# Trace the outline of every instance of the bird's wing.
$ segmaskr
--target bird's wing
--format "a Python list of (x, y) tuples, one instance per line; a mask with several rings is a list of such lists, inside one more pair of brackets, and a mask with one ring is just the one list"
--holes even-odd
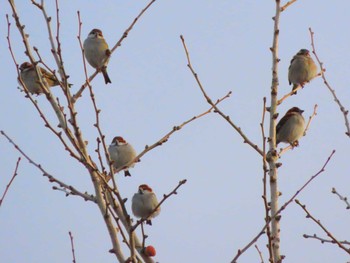
[(58, 84), (58, 81), (53, 74), (52, 74), (43, 68), (40, 67), (40, 70), (43, 77), (52, 81), (57, 84)]
[(290, 74), (291, 67), (296, 57), (294, 56), (290, 62), (290, 65), (288, 71), (288, 77), (289, 85), (291, 85)]
[(284, 126), (287, 121), (288, 120), (290, 116), (286, 115), (278, 122), (278, 123), (276, 127), (276, 133), (278, 133), (282, 126)]

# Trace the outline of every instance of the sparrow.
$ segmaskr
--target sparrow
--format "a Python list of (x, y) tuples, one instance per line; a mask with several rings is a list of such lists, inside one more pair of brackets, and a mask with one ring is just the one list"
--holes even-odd
[(113, 163), (113, 165), (115, 169), (119, 169), (124, 167), (124, 172), (125, 176), (131, 176), (130, 171), (129, 173), (128, 168), (130, 167), (134, 167), (134, 163), (129, 166), (129, 167), (125, 167), (125, 164), (126, 165), (134, 159), (137, 155), (136, 151), (135, 150), (132, 145), (128, 143), (120, 136), (115, 136), (117, 137), (114, 137), (108, 149), (110, 157)]
[(152, 225), (151, 220), (153, 218), (159, 215), (160, 211), (160, 205), (155, 211), (155, 209), (158, 205), (159, 204), (156, 196), (150, 187), (146, 184), (143, 184), (139, 186), (138, 191), (139, 192), (135, 193), (132, 199), (132, 211), (135, 216), (139, 218), (146, 219), (148, 224)]
[[(300, 85), (303, 87), (305, 83), (306, 83), (313, 79), (317, 74), (317, 67), (310, 55), (310, 54), (309, 50), (305, 49), (301, 49), (293, 58), (290, 63), (288, 75), (289, 85), (293, 84), (293, 88), (292, 91), (293, 91)], [(296, 92), (293, 93), (296, 94)]]
[(109, 49), (108, 45), (104, 38), (101, 30), (97, 29), (93, 29), (85, 40), (83, 45), (84, 49), (84, 53), (87, 60), (90, 65), (94, 68), (101, 71), (103, 75), (106, 84), (111, 83), (111, 81), (107, 73), (107, 66), (111, 52)]
[(289, 109), (285, 115), (283, 117), (278, 123), (276, 127), (276, 145), (277, 145), (281, 142), (289, 143), (293, 146), (298, 146), (298, 139), (303, 135), (305, 128), (305, 121), (302, 115), (304, 111), (298, 108), (298, 107), (294, 107), (290, 109)]
[[(30, 93), (39, 95), (43, 93), (42, 87), (40, 86), (39, 81), (34, 65), (28, 62), (25, 62), (20, 65), (20, 77), (22, 81)], [(44, 85), (49, 88), (55, 86), (60, 85), (60, 83), (55, 76), (43, 68), (39, 67), (42, 76), (43, 82)]]

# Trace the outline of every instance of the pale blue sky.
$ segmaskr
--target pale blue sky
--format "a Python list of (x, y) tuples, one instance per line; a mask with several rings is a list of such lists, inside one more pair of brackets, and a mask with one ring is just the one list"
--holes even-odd
[[(220, 108), (256, 143), (261, 145), (260, 123), (262, 111), (262, 97), (270, 95), (271, 77), (271, 46), (273, 29), (274, 1), (208, 1), (164, 1), (158, 0), (145, 14), (111, 58), (108, 69), (112, 84), (106, 86), (101, 75), (94, 78), (93, 87), (101, 113), (101, 126), (109, 143), (115, 135), (121, 135), (139, 151), (158, 140), (175, 126), (209, 108), (187, 66), (187, 62), (179, 36), (184, 34), (193, 64), (208, 94), (215, 100), (232, 90), (231, 98), (221, 103)], [(197, 262), (230, 262), (237, 251), (256, 235), (263, 225), (264, 211), (262, 197), (262, 160), (221, 117), (213, 113), (190, 124), (172, 136), (167, 143), (144, 156), (131, 172), (132, 178), (118, 177), (122, 195), (130, 199), (140, 183), (148, 183), (160, 197), (175, 187), (179, 180), (186, 178), (188, 182), (162, 206), (162, 212), (146, 230), (149, 235), (147, 241), (158, 249), (156, 260), (162, 263)], [(8, 263), (72, 262), (68, 230), (74, 234), (77, 263), (115, 262), (115, 257), (108, 253), (111, 246), (108, 234), (97, 207), (77, 197), (65, 197), (64, 193), (51, 190), (52, 186), (35, 167), (22, 160), (15, 180), (0, 210), (0, 261)], [(295, 96), (285, 101), (278, 109), (281, 117), (292, 105), (305, 109), (305, 118), (311, 115), (315, 104), (320, 106), (307, 135), (300, 140), (300, 147), (286, 153), (281, 159), (283, 165), (278, 171), (282, 205), (307, 180), (320, 169), (333, 149), (337, 151), (326, 169), (298, 198), (339, 240), (350, 239), (349, 211), (331, 192), (332, 186), (350, 198), (349, 161), (350, 139), (346, 137), (343, 116), (320, 78), (314, 80)], [(350, 109), (349, 1), (333, 1), (299, 0), (281, 15), (280, 34), (279, 96), (291, 91), (286, 78), (290, 59), (301, 48), (311, 49), (308, 28), (313, 27), (319, 57), (325, 63), (327, 79), (345, 106)], [(30, 157), (59, 179), (84, 191), (93, 192), (89, 174), (68, 155), (55, 136), (46, 128), (32, 105), (17, 88), (16, 72), (7, 47), (5, 14), (11, 12), (7, 1), (1, 0), (0, 47), (0, 69), (3, 74), (2, 94), (0, 98), (1, 116), (1, 130), (5, 130)], [(110, 47), (114, 44), (148, 1), (60, 1), (61, 21), (61, 38), (65, 65), (75, 92), (85, 80), (80, 49), (76, 36), (78, 31), (77, 10), (81, 12), (84, 40), (91, 28), (101, 28)], [(343, 263), (349, 260), (349, 256), (335, 246), (302, 238), (303, 233), (326, 236), (315, 224), (306, 218), (302, 209), (293, 203), (282, 215), (281, 228), (281, 253), (286, 256), (285, 262), (322, 262)], [(27, 1), (17, 0), (17, 6), (31, 44), (37, 47), (50, 66), (55, 67), (48, 43), (47, 31), (41, 12)], [(91, 100), (86, 92), (77, 104), (79, 122), (93, 157), (97, 133)], [(1, 168), (0, 189), (1, 194), (11, 177), (19, 154), (4, 138), (0, 137)], [(26, 60), (23, 45), (16, 28), (12, 27), (12, 40), (14, 52), (19, 63)], [(242, 256), (239, 262), (260, 262), (258, 252), (253, 247)], [(53, 121), (53, 112), (44, 97), (37, 97), (38, 102)], [(257, 243), (267, 263), (266, 237), (262, 237)], [(47, 3), (48, 12), (55, 18), (54, 4)], [(61, 90), (54, 88), (53, 93), (62, 99)]]

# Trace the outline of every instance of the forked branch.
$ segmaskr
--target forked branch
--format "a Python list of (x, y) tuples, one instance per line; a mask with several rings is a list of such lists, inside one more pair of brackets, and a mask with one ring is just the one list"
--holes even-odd
[(181, 35), (180, 37), (185, 51), (188, 64), (187, 65), (192, 73), (203, 95), (208, 103), (213, 107), (215, 111), (213, 112), (217, 113), (231, 125), (238, 133), (243, 139), (245, 144), (246, 143), (249, 145), (261, 155), (263, 155), (263, 151), (255, 144), (250, 140), (248, 138), (242, 130), (242, 129), (235, 124), (234, 123), (230, 118), (230, 116), (224, 114), (217, 106), (207, 94), (202, 85), (199, 78), (197, 73), (195, 71), (191, 63), (189, 52), (186, 45), (184, 37)]
[(326, 233), (328, 237), (342, 249), (349, 254), (350, 254), (350, 249), (346, 248), (341, 242), (336, 239), (332, 233), (328, 230), (327, 229), (320, 221), (321, 220), (318, 220), (307, 210), (305, 205), (301, 204), (299, 200), (295, 200), (296, 203), (304, 210), (307, 215), (306, 217), (311, 219), (313, 221)]
[(254, 238), (245, 246), (241, 249), (239, 249), (237, 253), (231, 262), (232, 263), (237, 263), (238, 258), (252, 246), (256, 242), (257, 242), (260, 237), (264, 234), (267, 227), (270, 223), (272, 219), (278, 216), (284, 210), (288, 207), (288, 206), (312, 181), (325, 171), (325, 169), (335, 152), (335, 150), (333, 150), (320, 170), (307, 181), (304, 185), (300, 187), (292, 197), (274, 214), (269, 218), (266, 221), (266, 223)]

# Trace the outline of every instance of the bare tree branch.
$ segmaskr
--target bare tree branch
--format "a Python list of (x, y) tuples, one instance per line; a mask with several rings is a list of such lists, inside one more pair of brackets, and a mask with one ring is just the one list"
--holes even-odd
[(308, 130), (312, 120), (317, 114), (317, 110), (318, 106), (316, 103), (314, 106), (314, 110), (312, 115), (310, 116), (307, 124), (305, 128), (303, 136), (306, 136), (307, 130)]
[(347, 131), (345, 133), (349, 138), (350, 136), (350, 127), (349, 123), (348, 116), (349, 111), (344, 107), (336, 95), (335, 90), (331, 87), (326, 78), (325, 73), (326, 69), (323, 66), (323, 62), (321, 62), (316, 52), (316, 50), (314, 42), (314, 33), (310, 27), (309, 29), (311, 40), (311, 44), (313, 52), (320, 67), (321, 71), (321, 76), (326, 86), (331, 93), (334, 99), (334, 100), (338, 105), (340, 109), (340, 110), (343, 114), (345, 122), (345, 126)]
[(263, 258), (262, 253), (256, 244), (255, 247), (258, 253), (261, 260), (261, 263), (264, 263), (264, 259)]
[(272, 64), (271, 97), (269, 113), (270, 113), (269, 132), (269, 150), (266, 159), (269, 165), (270, 201), (270, 213), (271, 235), (270, 233), (271, 242), (272, 258), (270, 258), (271, 263), (278, 263), (282, 262), (283, 258), (280, 251), (280, 216), (276, 216), (278, 211), (278, 200), (280, 193), (278, 189), (278, 166), (277, 164), (278, 158), (276, 150), (276, 119), (278, 115), (277, 112), (277, 97), (279, 81), (278, 72), (279, 59), (278, 55), (279, 45), (279, 31), (280, 33), (279, 24), (281, 11), (280, 0), (275, 0), (275, 16), (273, 17), (274, 23), (272, 47), (270, 48), (272, 55)]
[[(331, 240), (319, 237), (315, 234), (314, 235), (310, 235), (304, 234), (303, 237), (307, 239), (308, 238), (319, 240), (322, 244), (325, 243), (330, 243), (334, 244), (337, 243), (333, 240)], [(350, 242), (346, 240), (342, 241), (338, 241), (342, 244), (345, 245), (350, 245)]]
[(252, 147), (254, 149), (261, 155), (263, 155), (263, 153), (261, 149), (255, 144), (248, 139), (248, 137), (243, 133), (241, 128), (236, 125), (231, 121), (230, 116), (226, 115), (221, 111), (207, 94), (204, 89), (199, 79), (198, 75), (194, 70), (191, 63), (188, 49), (187, 48), (184, 37), (181, 35), (180, 37), (185, 51), (188, 64), (187, 65), (192, 73), (202, 93), (206, 100), (215, 110), (214, 112), (219, 114), (223, 118), (238, 132), (244, 140), (244, 143), (246, 143)]
[(68, 80), (67, 82), (68, 77), (65, 72), (65, 70), (63, 66), (63, 60), (61, 50), (61, 44), (59, 38), (60, 21), (59, 20), (59, 11), (58, 2), (57, 0), (55, 1), (56, 5), (56, 41), (55, 41), (51, 27), (51, 22), (52, 20), (47, 13), (45, 8), (45, 4), (44, 0), (41, 0), (41, 4), (38, 3), (33, 0), (31, 0), (33, 5), (35, 5), (42, 13), (47, 27), (50, 45), (51, 45), (51, 51), (56, 62), (63, 84), (61, 87), (69, 101), (71, 98), (71, 93), (70, 95)]
[(350, 203), (348, 202), (348, 198), (343, 196), (337, 192), (337, 190), (333, 187), (331, 192), (334, 194), (336, 194), (340, 199), (341, 200), (345, 202), (347, 206), (346, 209), (350, 209)]
[(0, 208), (1, 206), (3, 201), (12, 183), (17, 175), (17, 173), (20, 161), (21, 161), (21, 160), (20, 156), (17, 161), (15, 169), (12, 177), (10, 181), (7, 185), (5, 190), (0, 200)]
[(69, 231), (69, 235), (71, 243), (72, 256), (73, 258), (72, 262), (75, 263), (76, 263), (75, 252), (74, 247), (73, 236), (71, 232), (72, 231)]
[(305, 217), (310, 218), (326, 233), (328, 237), (330, 237), (332, 241), (333, 241), (342, 249), (349, 254), (350, 254), (350, 249), (347, 248), (335, 238), (331, 232), (326, 229), (321, 222), (311, 215), (311, 213), (307, 210), (305, 205), (301, 204), (299, 200), (295, 200), (296, 203), (304, 210), (307, 215), (307, 216)]
[(320, 170), (307, 181), (303, 186), (299, 188), (293, 196), (274, 214), (273, 214), (270, 219), (269, 217), (266, 223), (263, 227), (258, 233), (246, 246), (241, 249), (240, 248), (231, 263), (237, 263), (237, 259), (246, 251), (264, 234), (267, 227), (273, 218), (279, 216), (282, 211), (286, 209), (289, 204), (310, 184), (314, 179), (324, 172), (326, 167), (331, 159), (335, 152), (335, 150), (333, 150)]
[[(177, 126), (174, 126), (171, 131), (170, 131), (159, 140), (151, 145), (146, 145), (144, 150), (139, 154), (129, 163), (125, 165), (125, 166), (118, 169), (114, 169), (114, 172), (117, 173), (133, 164), (134, 163), (140, 161), (142, 156), (143, 156), (148, 152), (157, 147), (161, 146), (162, 144), (167, 142), (172, 135), (176, 132), (180, 130), (185, 126), (193, 121), (198, 119), (212, 112), (215, 108), (216, 107), (211, 106), (208, 110), (200, 114), (189, 119), (181, 124)], [(230, 97), (231, 93), (232, 92), (228, 92), (226, 95), (216, 101), (214, 105), (217, 105), (224, 100)]]
[[(268, 168), (268, 164), (266, 160), (266, 139), (267, 139), (265, 135), (264, 126), (266, 110), (266, 97), (264, 97), (263, 102), (263, 109), (262, 120), (260, 124), (262, 136), (263, 146), (263, 159), (262, 157), (263, 165), (263, 193), (262, 198), (264, 203), (265, 215), (265, 223), (267, 223), (269, 219), (270, 208), (267, 196), (267, 180)], [(270, 261), (273, 260), (272, 250), (272, 246), (271, 231), (269, 223), (266, 228), (266, 233), (268, 241), (268, 245), (267, 246), (269, 253), (269, 257)]]
[(67, 190), (68, 190), (71, 195), (76, 195), (81, 197), (86, 201), (91, 201), (95, 203), (96, 203), (96, 200), (94, 196), (90, 194), (84, 193), (83, 193), (72, 186), (68, 185), (57, 179), (52, 175), (47, 172), (42, 166), (34, 161), (27, 155), (24, 152), (2, 129), (0, 132), (1, 136), (2, 135), (14, 146), (17, 151), (21, 153), (24, 158), (28, 160), (28, 162), (36, 167), (42, 172), (44, 176), (48, 178), (49, 182), (54, 183), (56, 183), (61, 187)]
[[(59, 139), (71, 156), (80, 162), (82, 162), (86, 155), (84, 155), (80, 148), (76, 139), (68, 127), (66, 117), (58, 103), (58, 101), (54, 100), (51, 94), (49, 88), (48, 91), (41, 81), (41, 86), (47, 98), (54, 109), (59, 120), (61, 128), (64, 128), (65, 133), (73, 146), (80, 155), (79, 157), (69, 146), (62, 136), (62, 132), (56, 131), (47, 119), (39, 106), (39, 104), (35, 101), (30, 93), (26, 88), (21, 78), (19, 73), (18, 64), (16, 60), (11, 47), (10, 34), (10, 23), (7, 15), (8, 29), (8, 37), (7, 37), (9, 48), (12, 58), (15, 63), (19, 81), (24, 88), (26, 95), (30, 100), (38, 112), (45, 124), (45, 127), (49, 128)], [(21, 34), (24, 38), (23, 40), (29, 57), (33, 64), (33, 57), (30, 52), (30, 48), (26, 38), (26, 35), (23, 30), (24, 26), (20, 25), (18, 14), (14, 13), (13, 17), (17, 18), (16, 24), (19, 29)], [(13, 12), (17, 12), (15, 8), (13, 2)], [(58, 115), (57, 110), (61, 111)], [(94, 169), (94, 166), (89, 168)], [(62, 127), (62, 122), (64, 124)], [(89, 165), (85, 163), (84, 165)], [(77, 114), (73, 114), (74, 116)]]
[(286, 9), (287, 8), (291, 5), (297, 1), (298, 0), (292, 0), (288, 1), (285, 5), (282, 6), (280, 10), (281, 10), (281, 12), (285, 11)]

